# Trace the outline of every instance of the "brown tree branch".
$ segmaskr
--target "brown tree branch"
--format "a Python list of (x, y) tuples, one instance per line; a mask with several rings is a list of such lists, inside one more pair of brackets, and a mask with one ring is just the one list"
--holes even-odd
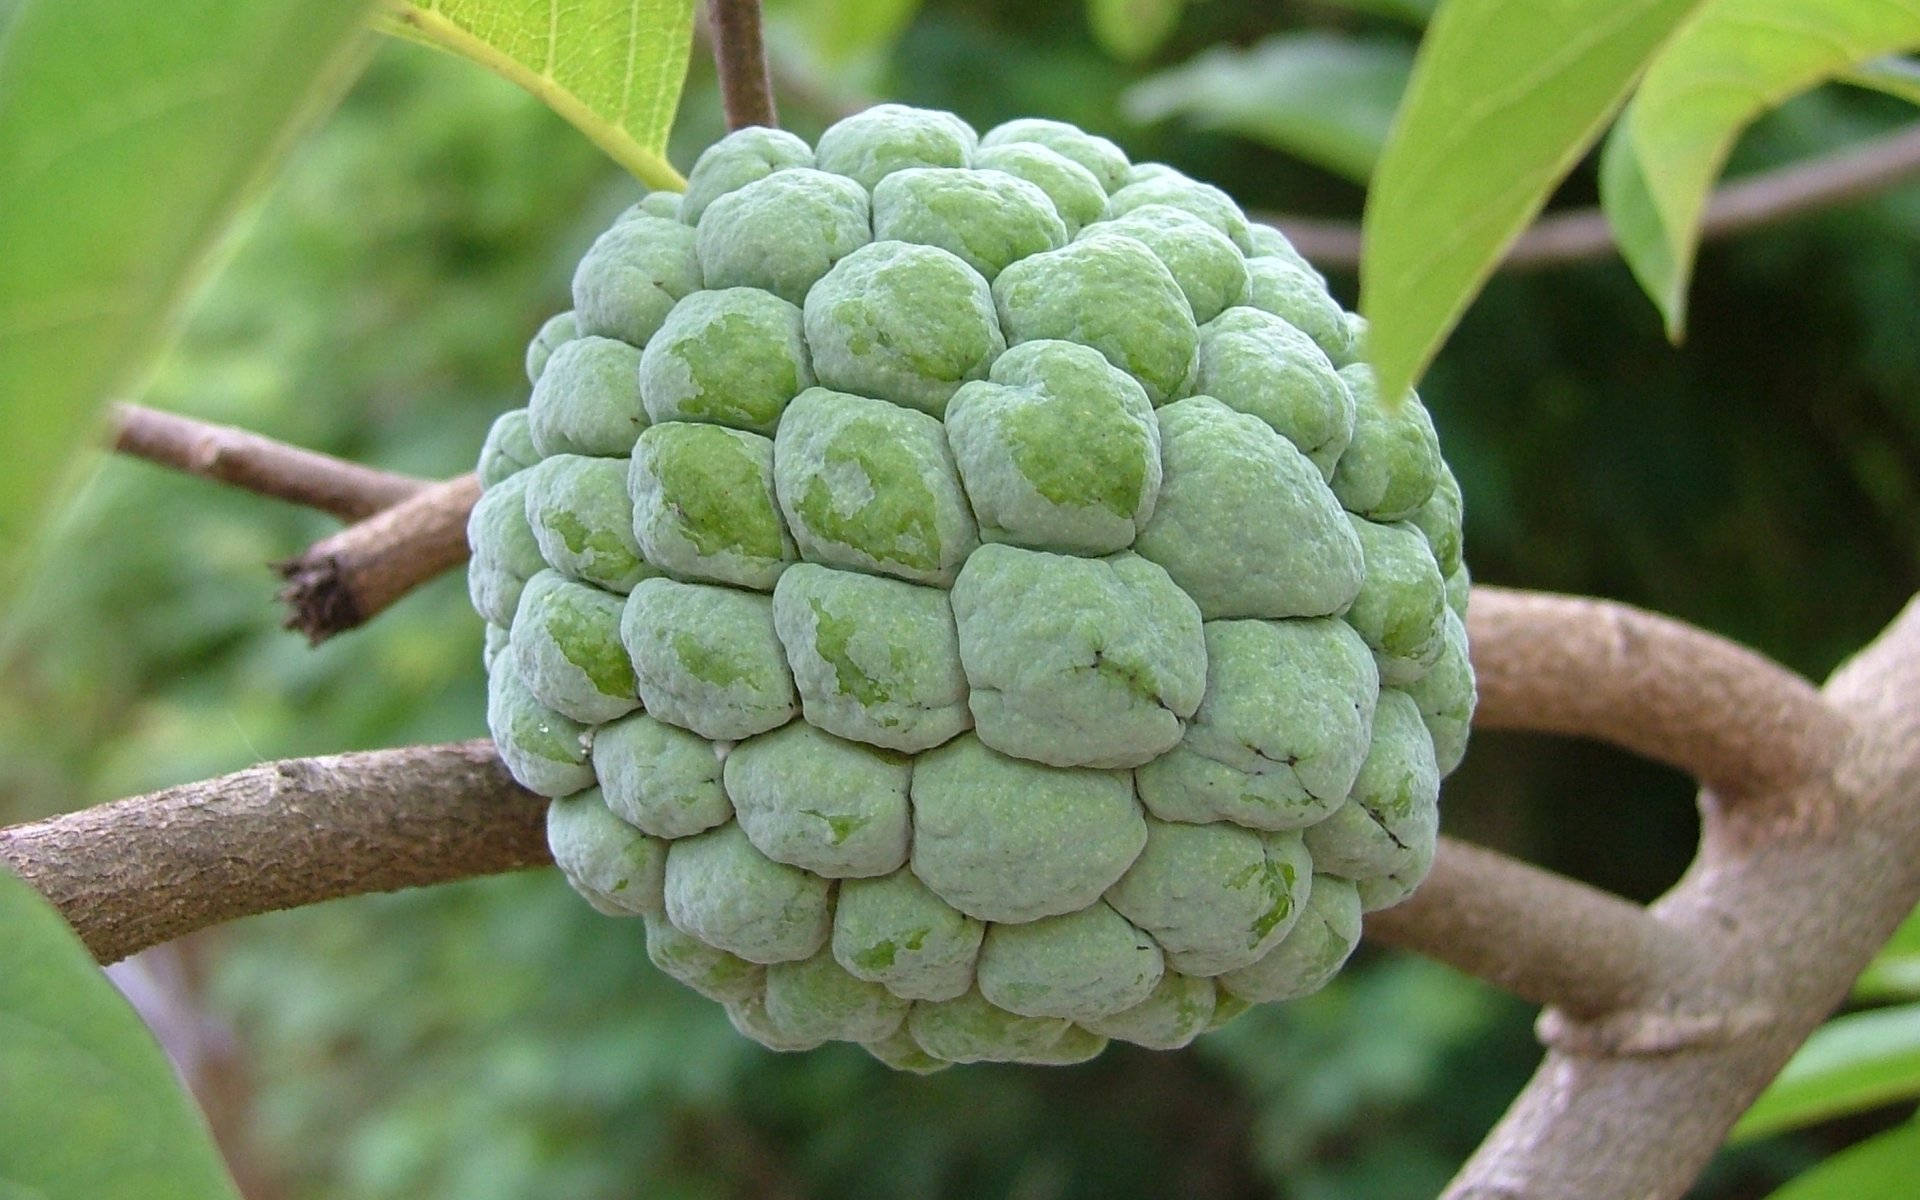
[[(1375, 915), (1368, 928), (1380, 939), (1431, 954), (1539, 1003), (1555, 1003), (1582, 1015), (1611, 1011), (1651, 992), (1653, 980), (1673, 977), (1695, 950), (1688, 938), (1649, 919), (1643, 909), (1592, 889), (1484, 851), (1449, 843), (1435, 869), (1434, 880), (1403, 907)], [(1630, 679), (1645, 667), (1613, 652), (1605, 637), (1578, 635), (1583, 626), (1601, 632), (1623, 612), (1687, 648), (1654, 659), (1685, 679), (1713, 678), (1710, 661), (1715, 653), (1748, 654), (1676, 623), (1601, 602), (1482, 588), (1474, 597), (1475, 661), (1482, 673), (1482, 717), (1492, 724), (1564, 731), (1582, 714), (1604, 732), (1609, 721), (1630, 746), (1648, 732), (1623, 720), (1634, 712), (1661, 713), (1660, 704), (1634, 706), (1648, 695), (1661, 696), (1669, 685), (1656, 682), (1637, 691), (1606, 682), (1608, 670)], [(1596, 656), (1593, 663), (1535, 663), (1546, 673), (1529, 678), (1529, 647), (1561, 652), (1585, 646)], [(356, 768), (386, 774), (394, 767), (376, 756), (359, 756)], [(361, 790), (343, 766), (333, 766), (338, 787)], [(143, 801), (135, 800), (90, 813), (139, 812)], [(1616, 708), (1592, 704), (1593, 695), (1612, 687)], [(202, 786), (224, 793), (231, 780), (217, 780)], [(1718, 704), (1718, 692), (1707, 691), (1701, 701)], [(437, 792), (449, 786), (443, 781), (429, 781)], [(181, 789), (163, 795), (177, 801)], [(1663, 732), (1657, 719), (1647, 729)], [(1738, 711), (1729, 722), (1740, 729)]]
[(762, 28), (760, 0), (711, 0), (709, 7), (713, 47), (725, 119), (730, 131), (752, 126), (777, 127), (778, 122)]
[(100, 961), (107, 963), (221, 921), (346, 896), (443, 882), (545, 863), (544, 800), (515, 785), (486, 740), (266, 763), (224, 776), (0, 831), (0, 860), (54, 902)]
[(299, 556), (277, 566), (286, 583), (279, 596), (292, 608), (285, 627), (301, 631), (315, 644), (369, 620), (416, 587), (465, 561), (468, 556), (465, 531), (467, 518), (481, 491), (477, 476), (470, 474), (427, 487), (411, 498), (314, 544)]
[[(1651, 717), (1637, 726), (1620, 714), (1635, 695), (1656, 715), (1689, 693), (1698, 704), (1731, 705), (1732, 723), (1693, 722), (1694, 735), (1725, 751), (1741, 717), (1759, 720), (1755, 752), (1775, 754), (1776, 766), (1744, 781), (1768, 790), (1739, 805), (1706, 798), (1703, 852), (1693, 871), (1650, 911), (1457, 842), (1445, 842), (1430, 882), (1405, 905), (1370, 917), (1372, 935), (1437, 956), (1534, 999), (1558, 1003), (1540, 1022), (1549, 1050), (1538, 1074), (1447, 1194), (1451, 1197), (1656, 1198), (1681, 1196), (1739, 1114), (1844, 993), (1848, 984), (1920, 895), (1920, 599), (1826, 687), (1831, 753), (1771, 751), (1782, 711), (1823, 722), (1781, 670), (1710, 636), (1653, 616), (1598, 603), (1485, 589), (1474, 597), (1476, 643), (1490, 721), (1569, 731), (1583, 718), (1599, 733), (1654, 752), (1676, 745)], [(104, 960), (225, 919), (328, 898), (459, 878), (544, 862), (540, 800), (513, 785), (484, 742), (288, 761), (0, 832), (0, 858), (50, 897)], [(1759, 702), (1727, 690), (1734, 677), (1787, 698)], [(1595, 656), (1589, 665), (1569, 656), (1581, 646)]]
[[(1702, 241), (1726, 237), (1869, 196), (1920, 174), (1920, 124), (1824, 155), (1730, 182), (1712, 196), (1701, 220)], [(1531, 269), (1600, 259), (1613, 255), (1618, 249), (1604, 211), (1594, 208), (1550, 214), (1540, 219), (1513, 243), (1501, 265), (1507, 269)], [(1359, 266), (1362, 250), (1361, 226), (1348, 222), (1270, 213), (1254, 215), (1284, 232), (1304, 256), (1321, 267), (1351, 269)]]
[[(1448, 1200), (1577, 1196), (1594, 1200), (1664, 1200), (1681, 1196), (1722, 1143), (1727, 1130), (1843, 996), (1848, 986), (1920, 897), (1920, 651), (1920, 598), (1872, 645), (1833, 676), (1824, 694), (1852, 729), (1829, 776), (1788, 787), (1792, 802), (1751, 809), (1707, 803), (1704, 855), (1684, 880), (1652, 909), (1659, 918), (1716, 948), (1706, 972), (1718, 994), (1745, 1000), (1728, 1004), (1710, 1021), (1579, 1022), (1549, 1010), (1541, 1022), (1551, 1047), (1533, 1079), (1446, 1193)], [(1801, 818), (1784, 828), (1772, 810), (1785, 806)]]
[(347, 521), (360, 520), (408, 498), (427, 486), (429, 481), (382, 471), (244, 431), (134, 404), (118, 404), (112, 411), (110, 444), (113, 450), (188, 473), (323, 511)]
[[(0, 859), (48, 896), (102, 961), (111, 961), (221, 921), (329, 899), (512, 870), (549, 861), (542, 822), (545, 801), (514, 784), (486, 741), (264, 763), (238, 773), (0, 831)], [(1411, 901), (1368, 917), (1368, 932), (1389, 944), (1423, 951), (1541, 1003), (1559, 1001), (1598, 1013), (1646, 995), (1651, 979), (1692, 957), (1695, 950), (1636, 905), (1493, 853), (1444, 838), (1433, 875)]]
[(242, 431), (133, 405), (115, 408), (110, 446), (117, 451), (190, 473), (325, 511), (356, 522), (277, 566), (286, 582), (280, 598), (290, 606), (286, 627), (302, 631), (314, 644), (370, 620), (408, 592), (466, 560), (465, 523), (481, 489), (472, 474), (437, 483), (381, 471)]
[(1557, 1005), (1569, 1012), (1593, 1018), (1651, 1003), (1675, 979), (1690, 975), (1704, 955), (1693, 937), (1651, 916), (1645, 908), (1587, 885), (1473, 845), (1443, 838), (1431, 875), (1411, 897), (1397, 906), (1368, 914), (1364, 925), (1367, 938), (1434, 958), (1538, 1005)]
[(1687, 624), (1611, 601), (1475, 586), (1469, 606), (1469, 635), (1481, 696), (1477, 726), (1596, 737), (1686, 771), (1725, 797), (1774, 794), (1806, 778), (1822, 774), (1834, 763), (1849, 733), (1847, 723), (1806, 681), (1750, 650)]

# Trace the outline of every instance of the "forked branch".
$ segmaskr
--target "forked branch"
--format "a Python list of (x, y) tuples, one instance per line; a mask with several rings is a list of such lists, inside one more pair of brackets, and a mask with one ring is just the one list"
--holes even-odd
[(480, 491), (472, 474), (439, 483), (381, 471), (245, 431), (126, 403), (115, 408), (108, 442), (114, 450), (164, 466), (326, 512), (354, 523), (277, 566), (286, 583), (280, 597), (291, 607), (286, 626), (304, 632), (314, 644), (368, 621), (412, 590), (466, 560), (465, 521)]
[(426, 487), (408, 499), (314, 544), (299, 556), (277, 566), (286, 582), (280, 596), (291, 608), (285, 626), (303, 633), (315, 644), (368, 621), (415, 588), (467, 560), (466, 520), (481, 492), (477, 477), (469, 474)]
[(1703, 965), (1712, 992), (1681, 1012), (1635, 1012), (1583, 1023), (1549, 1011), (1541, 1024), (1552, 1045), (1533, 1079), (1446, 1193), (1448, 1200), (1578, 1196), (1601, 1200), (1665, 1200), (1682, 1196), (1721, 1144), (1729, 1128), (1845, 994), (1852, 981), (1920, 897), (1920, 688), (1920, 599), (1916, 599), (1876, 642), (1831, 678), (1823, 697), (1847, 722), (1829, 773), (1788, 785), (1751, 806), (1704, 805), (1706, 834), (1702, 857), (1674, 890), (1652, 907), (1659, 919), (1712, 947), (1713, 959)]
[[(1848, 983), (1920, 895), (1920, 674), (1920, 600), (1810, 703), (1832, 707), (1834, 747), (1817, 758), (1782, 761), (1749, 804), (1708, 806), (1706, 849), (1696, 869), (1650, 912), (1548, 873), (1447, 841), (1429, 883), (1408, 904), (1369, 919), (1375, 936), (1446, 960), (1554, 1008), (1542, 1017), (1550, 1049), (1537, 1077), (1448, 1192), (1452, 1198), (1581, 1196), (1602, 1200), (1681, 1196), (1745, 1107), (1843, 994)], [(46, 892), (103, 960), (233, 917), (342, 896), (454, 879), (545, 862), (540, 800), (513, 785), (484, 741), (285, 762), (0, 832), (0, 859)], [(1657, 749), (1669, 744), (1622, 715), (1644, 692), (1614, 685), (1608, 707), (1589, 696), (1609, 669), (1671, 698), (1681, 691), (1620, 648), (1615, 615), (1595, 603), (1490, 590), (1475, 599), (1476, 651), (1487, 685), (1486, 713), (1501, 724), (1568, 731), (1584, 712), (1598, 734)], [(1780, 668), (1735, 655), (1709, 636), (1645, 616), (1641, 633), (1678, 655), (1668, 670), (1767, 677)], [(1567, 644), (1604, 651), (1591, 668), (1564, 659)], [(1515, 674), (1536, 660), (1554, 669), (1536, 681)], [(1695, 699), (1719, 704), (1723, 683), (1706, 684)], [(1788, 686), (1782, 693), (1796, 709), (1808, 698)], [(1781, 823), (1781, 811), (1815, 818)]]

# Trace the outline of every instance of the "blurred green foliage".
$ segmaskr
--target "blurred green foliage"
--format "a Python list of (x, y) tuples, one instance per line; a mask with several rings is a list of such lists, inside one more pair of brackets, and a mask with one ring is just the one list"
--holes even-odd
[(1834, 1116), (1878, 1108), (1920, 1096), (1920, 1005), (1909, 1004), (1884, 1007), (1837, 1017), (1817, 1030), (1736, 1126), (1732, 1135), (1735, 1141), (1811, 1124)]
[(6, 869), (0, 869), (0, 927), (5, 927), (9, 970), (0, 973), (0, 1026), (8, 1036), (0, 1072), (0, 1192), (15, 1197), (85, 1196), (102, 1200), (241, 1200), (201, 1115), (147, 1026), (104, 974), (64, 918), (38, 891)]
[(1226, 132), (1293, 155), (1365, 185), (1378, 159), (1413, 62), (1413, 39), (1404, 36), (1360, 37), (1322, 32), (1303, 32), (1270, 37), (1251, 47), (1217, 46), (1135, 85), (1123, 97), (1123, 111), (1141, 122), (1181, 116), (1197, 127)]
[(111, 394), (138, 387), (236, 214), (255, 197), (297, 132), (328, 108), (363, 62), (368, 0), (317, 6), (289, 0), (191, 0), (167, 7), (127, 6), (107, 0), (25, 1), (0, 8), (0, 244), (7, 246), (7, 267), (0, 274), (0, 421), (8, 430), (10, 457), (0, 477), (0, 601), (11, 594), (44, 541), (37, 536), (46, 512), (64, 497), (71, 459), (95, 428), (101, 407)]
[[(1528, 1011), (1477, 983), (1400, 956), (1368, 953), (1321, 997), (1251, 1015), (1178, 1055), (1116, 1051), (1073, 1069), (963, 1068), (924, 1080), (887, 1073), (854, 1051), (776, 1057), (735, 1037), (718, 1012), (649, 968), (637, 927), (592, 914), (548, 872), (258, 918), (223, 934), (211, 1003), (239, 1024), (257, 1087), (253, 1136), (299, 1200), (793, 1196), (1018, 1198), (1167, 1196), (1388, 1200), (1429, 1196), (1493, 1121), (1534, 1061)], [(1624, 597), (1709, 625), (1819, 676), (1881, 626), (1920, 583), (1919, 189), (1911, 187), (1702, 252), (1686, 350), (1668, 348), (1654, 313), (1618, 261), (1496, 279), (1462, 324), (1423, 389), (1464, 486), (1476, 579)], [(445, 55), (386, 46), (336, 117), (305, 143), (196, 308), (147, 401), (421, 475), (464, 470), (495, 413), (524, 402), (523, 342), (565, 299), (571, 263), (638, 188), (560, 120), (508, 85)], [(0, 667), (0, 816), (15, 819), (232, 769), (261, 758), (481, 734), (480, 628), (457, 577), (424, 588), (368, 628), (313, 650), (278, 629), (268, 563), (327, 530), (324, 519), (131, 462), (104, 459), (60, 528), (65, 551), (16, 613), (22, 630)], [(867, 59), (863, 83), (894, 98), (956, 109), (981, 126), (1031, 112), (1072, 120), (1225, 186), (1251, 208), (1358, 217), (1359, 187), (1270, 145), (1181, 116), (1137, 125), (1118, 103), (1129, 88), (1218, 47), (1311, 29), (1410, 41), (1419, 4), (1193, 4), (1144, 62), (1114, 61), (1072, 0), (929, 0), (893, 44), (809, 43), (804, 15), (783, 25), (781, 48), (803, 64)], [(1447, 790), (1449, 828), (1640, 898), (1664, 889), (1692, 855), (1694, 824), (1683, 779), (1594, 746), (1483, 736)], [(1775, 164), (1892, 127), (1908, 115), (1895, 99), (1837, 88), (1788, 105), (1741, 143), (1734, 171)], [(1715, 1200), (1761, 1195), (1831, 1146), (1822, 1136), (1766, 1142), (1725, 1157), (1697, 1194)], [(699, 62), (670, 155), (682, 171), (720, 128), (710, 72)], [(810, 135), (832, 114), (787, 96), (784, 117)], [(1560, 204), (1594, 201), (1591, 164), (1561, 189)], [(850, 79), (823, 66), (810, 92), (826, 98)]]

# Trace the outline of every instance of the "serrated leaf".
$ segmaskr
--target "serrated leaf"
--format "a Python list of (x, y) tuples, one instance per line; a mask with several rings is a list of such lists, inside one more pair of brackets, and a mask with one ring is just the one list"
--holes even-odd
[(1841, 72), (1836, 76), (1841, 82), (1880, 92), (1920, 106), (1920, 61), (1900, 56), (1887, 56)]
[[(1708, 0), (1655, 59), (1612, 136), (1608, 154), (1617, 160), (1613, 172), (1602, 172), (1602, 201), (1611, 216), (1618, 207), (1617, 239), (1631, 268), (1664, 316), (1669, 335), (1677, 339), (1684, 329), (1686, 290), (1698, 246), (1700, 217), (1736, 138), (1756, 116), (1856, 65), (1920, 44), (1920, 0)], [(1625, 197), (1609, 190), (1608, 183), (1631, 185)], [(1650, 201), (1652, 222), (1642, 206)]]
[(1920, 1124), (1910, 1122), (1862, 1141), (1834, 1155), (1799, 1176), (1771, 1194), (1768, 1200), (1911, 1200), (1915, 1190), (1916, 1164), (1920, 1164)]
[(0, 47), (0, 413), (8, 439), (0, 464), (0, 585), (11, 584), (78, 447), (93, 433), (103, 402), (134, 391), (218, 241), (303, 119), (338, 94), (359, 62), (367, 1), (321, 4), (292, 0), (184, 0), (163, 4), (130, 4), (120, 0), (26, 0), (16, 6)]
[(1734, 1128), (1730, 1137), (1744, 1140), (1905, 1099), (1920, 1097), (1920, 1004), (1842, 1015), (1818, 1029)]
[(1177, 68), (1158, 73), (1130, 89), (1121, 99), (1126, 112), (1136, 120), (1153, 121), (1181, 115), (1199, 126), (1231, 132), (1293, 155), (1365, 184), (1378, 158), (1413, 62), (1412, 50), (1401, 41), (1348, 38), (1324, 32), (1274, 36), (1247, 50), (1216, 46)]
[(1416, 58), (1411, 81), (1370, 190), (1365, 220), (1366, 244), (1361, 270), (1361, 309), (1370, 322), (1369, 347), (1385, 395), (1397, 395), (1418, 376), (1507, 249), (1594, 141), (1658, 46), (1701, 0), (1557, 0), (1518, 4), (1508, 0), (1450, 0), (1438, 9)]
[(534, 94), (650, 188), (680, 190), (685, 183), (663, 154), (685, 80), (692, 39), (693, 0), (434, 0), (425, 4), (402, 4), (380, 23), (385, 31), (469, 58)]
[(0, 869), (0, 1195), (38, 1200), (239, 1200), (203, 1120), (150, 1032), (108, 980), (64, 921), (34, 890), (4, 869)]
[(1087, 0), (1087, 12), (1090, 26), (1096, 41), (1113, 56), (1124, 61), (1140, 61), (1154, 52), (1174, 30), (1184, 9), (1186, 0)]

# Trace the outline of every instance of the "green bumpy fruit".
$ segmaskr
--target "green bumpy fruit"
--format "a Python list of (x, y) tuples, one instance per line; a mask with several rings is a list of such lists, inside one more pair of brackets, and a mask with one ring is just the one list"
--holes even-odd
[(622, 214), (579, 264), (571, 309), (544, 324), (527, 350), (530, 404), (496, 420), (480, 456), (469, 590), (488, 627), (489, 726), (514, 778), (552, 800), (548, 840), (566, 880), (601, 912), (642, 918), (653, 963), (724, 1008), (738, 1030), (775, 1050), (848, 1040), (906, 1072), (976, 1061), (1084, 1062), (1113, 1039), (1172, 1050), (1257, 1004), (1310, 994), (1335, 975), (1358, 942), (1363, 914), (1405, 899), (1432, 866), (1441, 780), (1463, 756), (1476, 696), (1466, 639), (1460, 492), (1418, 397), (1383, 400), (1361, 360), (1364, 329), (1278, 231), (1249, 221), (1225, 193), (1058, 121), (1016, 120), (979, 135), (953, 115), (884, 104), (837, 124), (816, 145), (761, 127), (734, 132), (699, 157), (685, 194), (653, 193)]

